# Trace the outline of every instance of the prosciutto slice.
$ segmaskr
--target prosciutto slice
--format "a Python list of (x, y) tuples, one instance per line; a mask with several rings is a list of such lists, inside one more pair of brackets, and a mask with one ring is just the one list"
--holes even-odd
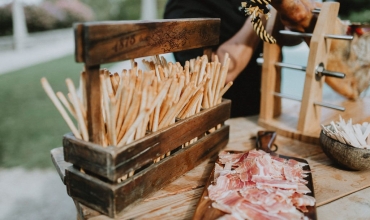
[(310, 193), (310, 189), (304, 184), (308, 183), (304, 179), (308, 174), (302, 169), (306, 164), (290, 159), (289, 160), (272, 156), (270, 154), (260, 150), (253, 150), (246, 153), (241, 153), (235, 154), (224, 152), (220, 153), (220, 159), (216, 166), (216, 171), (214, 183), (208, 187), (209, 198), (214, 201), (212, 206), (226, 213), (221, 219), (277, 219), (285, 220), (298, 219), (296, 220), (308, 219), (303, 215), (307, 210), (307, 206), (315, 206), (315, 198), (305, 194)]

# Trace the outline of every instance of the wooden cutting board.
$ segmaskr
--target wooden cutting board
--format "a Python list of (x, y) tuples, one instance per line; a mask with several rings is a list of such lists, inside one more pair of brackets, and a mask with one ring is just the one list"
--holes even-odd
[[(208, 196), (208, 187), (213, 183), (214, 179), (214, 175), (215, 169), (213, 169), (203, 191), (194, 213), (193, 220), (211, 220), (216, 219), (226, 214), (218, 209), (211, 207), (213, 202)], [(314, 193), (314, 189), (311, 171), (309, 165), (307, 165), (302, 168), (306, 171), (309, 171), (308, 176), (304, 179), (308, 181), (306, 185), (311, 191), (311, 193), (308, 193), (309, 196), (315, 197)], [(317, 220), (316, 206), (307, 206), (308, 212), (303, 214), (311, 220)], [(306, 160), (299, 158), (283, 156), (284, 155), (277, 155), (280, 157), (286, 159), (293, 159), (303, 163), (309, 164)]]

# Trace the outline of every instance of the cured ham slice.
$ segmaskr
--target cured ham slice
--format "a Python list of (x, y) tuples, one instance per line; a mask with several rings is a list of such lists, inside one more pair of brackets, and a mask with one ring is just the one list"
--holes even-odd
[(216, 166), (216, 173), (214, 183), (208, 187), (209, 198), (214, 201), (212, 206), (226, 213), (221, 219), (256, 219), (260, 220), (269, 219), (285, 219), (289, 220), (294, 219), (307, 219), (302, 212), (307, 212), (307, 206), (315, 206), (315, 198), (306, 194), (311, 192), (306, 185), (304, 178), (307, 174), (302, 167), (308, 165), (291, 159), (285, 159), (273, 156), (263, 151), (253, 150), (246, 153), (239, 153), (235, 155), (228, 153), (222, 152), (220, 158), (222, 158)]

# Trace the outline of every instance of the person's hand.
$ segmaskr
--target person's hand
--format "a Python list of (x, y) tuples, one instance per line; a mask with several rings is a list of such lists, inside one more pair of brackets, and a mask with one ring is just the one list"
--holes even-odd
[(314, 28), (317, 18), (312, 12), (316, 8), (320, 8), (322, 4), (313, 0), (272, 0), (271, 5), (277, 10), (281, 17), (282, 22), (288, 29), (301, 32), (312, 32)]

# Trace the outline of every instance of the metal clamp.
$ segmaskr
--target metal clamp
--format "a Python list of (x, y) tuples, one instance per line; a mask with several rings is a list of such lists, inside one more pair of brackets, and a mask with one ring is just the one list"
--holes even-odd
[(315, 74), (316, 80), (320, 80), (322, 76), (325, 76), (339, 78), (345, 78), (346, 75), (344, 73), (336, 72), (325, 70), (324, 64), (322, 63), (321, 63), (316, 67), (315, 72)]

